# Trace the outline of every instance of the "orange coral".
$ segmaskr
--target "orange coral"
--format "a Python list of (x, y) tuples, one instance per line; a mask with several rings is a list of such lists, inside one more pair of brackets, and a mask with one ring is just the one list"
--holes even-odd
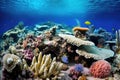
[(75, 27), (71, 30), (75, 31), (77, 30), (80, 31), (88, 31), (90, 29), (87, 28), (79, 27)]
[(24, 40), (22, 45), (24, 49), (25, 48), (26, 48), (28, 43), (27, 40)]
[(85, 75), (83, 75), (79, 77), (78, 80), (87, 80), (87, 79)]

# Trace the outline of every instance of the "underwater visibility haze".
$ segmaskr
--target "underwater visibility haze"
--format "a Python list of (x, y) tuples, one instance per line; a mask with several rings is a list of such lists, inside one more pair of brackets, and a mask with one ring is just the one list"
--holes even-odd
[(0, 0), (0, 80), (120, 80), (120, 0)]
[(72, 26), (76, 26), (77, 25), (76, 20), (77, 18), (79, 21), (81, 26), (86, 27), (87, 27), (84, 23), (85, 21), (89, 21), (97, 28), (101, 27), (106, 29), (111, 32), (113, 31), (111, 30), (115, 30), (119, 28), (120, 28), (120, 0), (0, 0), (0, 32), (1, 34), (9, 29), (10, 29), (15, 26), (18, 22), (22, 21), (28, 26), (32, 26), (37, 23), (51, 21), (55, 22)]

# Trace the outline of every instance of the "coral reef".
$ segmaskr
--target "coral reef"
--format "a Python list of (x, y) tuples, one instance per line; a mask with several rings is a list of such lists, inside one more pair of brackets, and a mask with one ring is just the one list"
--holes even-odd
[(15, 40), (13, 41), (17, 41), (18, 40), (18, 36), (20, 32), (21, 33), (25, 31), (24, 24), (20, 22), (21, 23), (18, 23), (17, 27), (16, 25), (14, 29), (9, 30), (3, 34), (3, 38), (6, 39), (7, 37), (11, 37)]
[(73, 29), (75, 37), (85, 40), (86, 38), (86, 31), (90, 30), (87, 28), (78, 27), (74, 27)]
[[(2, 80), (55, 80), (104, 80), (117, 79), (119, 80), (120, 70), (120, 49), (119, 45), (120, 41), (120, 31), (119, 29), (116, 33), (116, 42), (112, 34), (101, 28), (95, 30), (95, 26), (90, 24), (92, 23), (86, 21), (86, 23), (85, 23), (89, 28), (90, 29), (86, 28), (79, 27), (80, 25), (78, 27), (74, 27), (72, 32), (71, 25), (71, 27), (63, 24), (53, 23), (55, 22), (49, 22), (38, 24), (32, 27), (25, 27), (23, 23), (20, 23), (12, 29), (7, 31), (8, 32), (4, 33), (2, 39), (0, 39), (0, 69), (2, 68), (2, 72), (0, 71), (2, 74)], [(3, 61), (2, 59), (3, 56)]]
[(98, 48), (95, 46), (87, 46), (89, 45), (85, 46), (86, 45), (79, 47), (80, 48), (76, 50), (76, 54), (77, 53), (82, 56), (85, 56), (85, 58), (93, 58), (97, 60), (102, 59), (106, 59), (114, 56), (114, 52), (110, 50), (102, 48)]
[(120, 69), (120, 54), (116, 54), (115, 59), (113, 61), (112, 65), (112, 69), (113, 73), (119, 73)]
[(117, 46), (116, 53), (120, 53), (120, 30), (116, 31), (116, 41), (117, 39), (116, 43), (117, 41)]
[(75, 64), (74, 66), (70, 67), (69, 71), (69, 75), (72, 79), (73, 80), (77, 80), (79, 76), (81, 76), (82, 75), (83, 67), (81, 64)]
[(93, 63), (90, 68), (90, 73), (95, 77), (100, 78), (104, 78), (110, 75), (111, 71), (111, 66), (107, 61), (103, 60), (99, 60), (99, 61)]
[(87, 80), (86, 76), (83, 75), (79, 77), (78, 80)]
[(27, 68), (33, 72), (34, 72), (34, 77), (40, 79), (46, 79), (52, 77), (51, 79), (56, 77), (57, 79), (57, 76), (60, 72), (61, 68), (62, 70), (63, 64), (59, 62), (56, 62), (56, 58), (52, 58), (54, 59), (52, 61), (50, 53), (49, 55), (43, 55), (42, 57), (42, 53), (39, 53), (38, 57), (37, 59), (34, 55), (34, 57), (30, 66), (31, 67), (27, 66), (26, 62), (25, 61), (24, 68), (27, 69)]
[(75, 37), (75, 36), (63, 34), (59, 34), (59, 36), (63, 38), (63, 39), (67, 41), (67, 43), (69, 43), (78, 47), (82, 45), (94, 45), (94, 43), (89, 41), (85, 41)]
[(21, 80), (33, 78), (33, 75), (31, 71), (22, 70), (22, 63), (21, 59), (17, 56), (13, 54), (5, 54), (3, 58), (3, 64), (2, 73), (1, 80)]

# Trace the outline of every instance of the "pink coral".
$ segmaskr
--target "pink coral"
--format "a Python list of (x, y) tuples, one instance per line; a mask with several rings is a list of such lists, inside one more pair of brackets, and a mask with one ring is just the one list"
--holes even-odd
[(111, 66), (107, 61), (103, 60), (100, 60), (95, 62), (91, 65), (90, 69), (90, 73), (95, 77), (100, 78), (104, 78), (108, 76), (109, 76), (109, 75), (111, 71)]
[(34, 55), (31, 49), (26, 49), (28, 50), (24, 50), (23, 54), (25, 59), (31, 60), (32, 62), (32, 57), (33, 59)]

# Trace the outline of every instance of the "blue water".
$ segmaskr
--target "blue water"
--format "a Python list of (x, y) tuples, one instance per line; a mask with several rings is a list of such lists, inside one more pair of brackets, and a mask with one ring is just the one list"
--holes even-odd
[(103, 28), (110, 32), (114, 32), (113, 29), (114, 27), (114, 30), (120, 29), (120, 0), (0, 0), (0, 35), (9, 29), (13, 28), (19, 21), (23, 21), (25, 25), (29, 26), (29, 27), (33, 26), (38, 23), (49, 21), (58, 22), (56, 23), (66, 24), (73, 27), (77, 25), (76, 20), (77, 19), (79, 20), (82, 27), (88, 27), (83, 23), (87, 20), (88, 20), (93, 24), (94, 24), (96, 28), (102, 27)]

